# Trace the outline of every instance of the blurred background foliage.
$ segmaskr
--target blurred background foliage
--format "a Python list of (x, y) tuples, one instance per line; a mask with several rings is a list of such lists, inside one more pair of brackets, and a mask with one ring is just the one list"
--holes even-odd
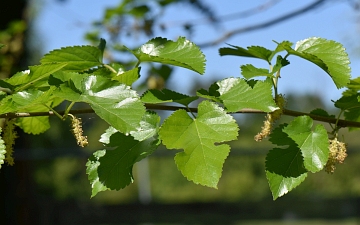
[[(177, 169), (173, 159), (176, 151), (170, 151), (160, 147), (149, 159), (137, 164), (134, 169), (135, 182), (124, 190), (103, 192), (90, 200), (91, 188), (85, 172), (85, 163), (91, 154), (102, 147), (98, 140), (100, 136), (108, 126), (95, 115), (82, 115), (84, 129), (89, 141), (89, 146), (83, 149), (78, 147), (70, 131), (69, 122), (64, 122), (55, 117), (51, 118), (51, 129), (38, 137), (21, 133), (16, 145), (15, 156), (16, 163), (14, 167), (4, 166), (0, 172), (1, 209), (0, 214), (7, 224), (52, 224), (75, 224), (76, 216), (67, 211), (70, 221), (55, 219), (56, 204), (70, 203), (86, 210), (92, 205), (165, 204), (226, 203), (231, 204), (243, 202), (254, 202), (248, 207), (259, 208), (267, 208), (271, 211), (271, 194), (266, 180), (264, 164), (266, 153), (273, 147), (266, 140), (257, 144), (253, 137), (261, 128), (264, 114), (250, 115), (234, 115), (240, 126), (239, 139), (230, 143), (233, 148), (224, 166), (222, 176), (217, 190), (196, 185), (186, 180)], [(106, 38), (108, 44), (105, 56), (108, 61), (116, 61), (130, 68), (134, 63), (121, 46), (135, 47), (139, 44), (135, 40), (152, 37), (158, 32), (174, 28), (168, 24), (162, 22), (161, 18), (168, 5), (183, 4), (202, 15), (209, 26), (218, 26), (224, 19), (214, 14), (209, 1), (199, 0), (156, 0), (151, 1), (133, 0), (122, 0), (118, 5), (105, 9), (102, 20), (94, 22), (93, 27), (84, 36), (89, 43), (97, 45), (100, 37)], [(0, 78), (9, 77), (17, 71), (25, 69), (30, 64), (39, 60), (41, 46), (34, 46), (31, 42), (35, 34), (31, 32), (33, 7), (40, 3), (34, 1), (16, 0), (1, 5), (0, 30), (0, 42), (7, 46), (0, 50)], [(300, 199), (317, 199), (321, 202), (330, 199), (360, 199), (360, 159), (358, 137), (358, 132), (349, 133), (343, 129), (344, 138), (348, 146), (349, 155), (344, 164), (338, 166), (334, 174), (330, 175), (324, 172), (309, 175), (306, 181), (288, 195), (279, 200), (277, 204), (296, 202)], [(168, 82), (173, 72), (173, 68), (150, 63), (142, 68), (143, 79), (135, 87), (141, 91), (151, 88), (161, 89), (165, 87), (177, 86)], [(329, 105), (324, 103), (319, 96), (291, 94), (286, 97), (288, 101), (287, 108), (307, 112), (316, 108), (322, 108), (331, 112)], [(197, 21), (191, 21), (178, 26), (190, 40), (196, 29)], [(189, 90), (196, 90), (200, 87), (207, 88), (213, 81), (204, 81), (194, 80)], [(359, 6), (359, 1), (348, 1), (356, 10)], [(313, 1), (315, 9), (326, 1)], [(291, 117), (283, 117), (280, 122), (291, 121)], [(287, 206), (273, 209), (286, 212)], [(12, 12), (13, 17), (8, 16), (5, 11)], [(168, 115), (169, 111), (158, 113)], [(267, 1), (271, 5), (277, 1)], [(43, 215), (44, 209), (49, 215)], [(203, 47), (211, 47), (208, 43)], [(259, 214), (252, 217), (259, 218)]]

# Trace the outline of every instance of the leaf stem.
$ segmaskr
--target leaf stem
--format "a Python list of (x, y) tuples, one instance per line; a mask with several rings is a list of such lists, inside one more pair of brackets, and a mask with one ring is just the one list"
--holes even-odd
[(117, 74), (117, 71), (109, 65), (107, 64), (103, 64), (104, 66), (105, 67), (111, 71), (112, 72), (116, 74)]
[[(337, 127), (341, 128), (348, 127), (355, 127), (360, 128), (360, 122), (345, 120), (337, 118), (333, 118), (316, 115), (287, 109), (283, 109), (283, 115), (292, 116), (294, 117), (306, 115), (317, 121), (324, 122), (332, 124), (337, 124)], [(25, 117), (46, 116), (56, 115), (60, 118), (63, 117), (59, 114), (64, 114), (66, 111), (61, 111), (57, 112), (53, 110), (49, 106), (45, 106), (52, 110), (48, 112), (24, 112), (12, 113), (0, 114), (0, 118), (14, 118)], [(197, 113), (197, 108), (189, 107), (182, 107), (165, 105), (149, 104), (145, 104), (146, 108), (150, 110), (173, 111), (180, 110), (178, 109), (183, 109), (193, 113)], [(67, 113), (76, 114), (83, 114), (94, 113), (94, 110), (90, 108), (87, 109), (71, 110)], [(267, 113), (259, 110), (249, 109), (244, 109), (234, 113), (235, 114), (242, 113), (265, 114)]]
[[(62, 120), (64, 120), (63, 116), (62, 116), (49, 106), (45, 104), (42, 105), (46, 106), (53, 114), (54, 115), (55, 115), (61, 119)], [(49, 112), (43, 112), (46, 113), (51, 113)]]
[(67, 108), (66, 109), (64, 113), (62, 118), (63, 118), (64, 121), (67, 117), (69, 113), (69, 112), (76, 102), (71, 102)]

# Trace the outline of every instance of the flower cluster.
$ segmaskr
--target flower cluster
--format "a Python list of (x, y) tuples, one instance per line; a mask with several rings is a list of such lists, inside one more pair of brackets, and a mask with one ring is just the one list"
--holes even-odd
[(5, 150), (6, 148), (5, 160), (8, 164), (9, 165), (14, 165), (14, 161), (13, 154), (14, 150), (15, 140), (18, 136), (16, 131), (15, 130), (15, 119), (6, 119), (2, 137), (4, 142), (5, 142)]
[(262, 129), (254, 138), (256, 142), (262, 141), (262, 140), (270, 135), (273, 127), (273, 124), (280, 118), (283, 113), (283, 110), (286, 104), (286, 101), (282, 94), (275, 96), (275, 101), (279, 108), (279, 109), (267, 114), (265, 117), (264, 126), (263, 124)]
[[(4, 162), (6, 152), (6, 148), (3, 140), (0, 138), (0, 167), (1, 169), (1, 165), (5, 163)], [(0, 135), (2, 131), (1, 127), (0, 126)]]
[(336, 164), (343, 163), (346, 157), (347, 157), (346, 148), (346, 144), (337, 140), (337, 138), (333, 138), (335, 139), (329, 140), (330, 144), (329, 145), (329, 158), (325, 166), (325, 172), (333, 174), (336, 168)]
[(87, 136), (83, 136), (83, 134), (82, 123), (81, 118), (78, 118), (70, 114), (69, 115), (71, 119), (71, 124), (72, 130), (71, 130), (75, 137), (79, 146), (84, 147), (88, 145)]

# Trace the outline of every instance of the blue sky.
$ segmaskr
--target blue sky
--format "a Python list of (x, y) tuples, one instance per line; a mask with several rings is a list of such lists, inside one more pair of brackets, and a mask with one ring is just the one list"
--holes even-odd
[[(271, 27), (238, 35), (226, 40), (226, 43), (245, 47), (252, 45), (258, 45), (273, 49), (277, 46), (271, 40), (279, 41), (288, 40), (294, 42), (313, 36), (334, 40), (342, 43), (348, 50), (350, 57), (353, 77), (360, 76), (360, 53), (354, 50), (355, 45), (360, 45), (359, 40), (360, 33), (359, 24), (355, 24), (360, 14), (355, 12), (346, 1), (328, 1), (324, 7)], [(41, 0), (38, 14), (35, 21), (36, 31), (39, 37), (35, 40), (43, 45), (43, 53), (58, 48), (68, 46), (89, 44), (83, 38), (84, 33), (91, 28), (91, 23), (101, 18), (106, 7), (117, 5), (119, 0), (94, 1), (90, 0), (68, 0), (62, 3), (54, 0)], [(326, 102), (331, 103), (330, 100), (337, 100), (341, 95), (341, 90), (337, 90), (331, 79), (327, 74), (310, 63), (290, 56), (291, 65), (283, 69), (279, 89), (280, 93), (290, 93), (288, 92), (320, 94)], [(192, 77), (202, 82), (211, 79), (220, 79), (235, 76), (240, 76), (240, 65), (249, 63), (266, 68), (266, 64), (254, 59), (234, 57), (219, 57), (217, 48), (226, 47), (225, 43), (218, 46), (202, 49), (207, 58), (206, 72), (203, 77), (184, 69), (177, 69), (172, 81), (177, 82), (177, 91), (186, 93)], [(223, 27), (217, 29), (205, 25), (196, 27), (196, 31), (190, 40), (198, 44), (215, 39), (223, 32), (260, 23), (305, 6), (313, 2), (308, 0), (299, 1), (283, 0), (270, 9), (249, 17), (225, 23)], [(215, 0), (203, 1), (215, 6), (214, 9), (220, 16), (246, 10), (269, 1), (267, 0), (244, 1), (234, 0), (219, 1)], [(186, 6), (178, 5), (167, 10), (162, 21), (171, 24), (180, 21), (187, 21), (201, 18), (197, 11), (190, 10)], [(179, 36), (186, 35), (179, 29), (175, 27), (166, 32), (157, 35), (171, 39), (175, 39)], [(145, 43), (149, 38), (141, 37), (133, 43)], [(180, 85), (178, 80), (183, 81)]]

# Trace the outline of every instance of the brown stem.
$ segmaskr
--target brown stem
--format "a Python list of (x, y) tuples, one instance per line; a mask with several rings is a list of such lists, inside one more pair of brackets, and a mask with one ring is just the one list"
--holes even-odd
[[(344, 120), (338, 120), (335, 118), (328, 117), (311, 114), (292, 110), (284, 109), (283, 111), (283, 115), (292, 116), (294, 117), (299, 116), (303, 116), (305, 115), (310, 117), (314, 120), (318, 121), (332, 124), (336, 124), (340, 127), (360, 127), (360, 122)], [(145, 104), (147, 110), (152, 110), (171, 111), (175, 111), (181, 109), (192, 112), (196, 113), (198, 108), (190, 107), (186, 108), (186, 107), (173, 106), (165, 105), (149, 104)], [(24, 117), (47, 116), (51, 116), (55, 115), (53, 111), (47, 112), (34, 112), (26, 113), (28, 112), (10, 113), (0, 115), (0, 118), (15, 118)], [(79, 114), (83, 114), (94, 113), (94, 110), (89, 108), (89, 109), (72, 110), (68, 113), (74, 114), (72, 115)], [(253, 113), (251, 114), (258, 113), (264, 114), (267, 113), (259, 110), (248, 109), (244, 109), (234, 113)], [(58, 111), (59, 114), (62, 115), (66, 112), (64, 111)]]

